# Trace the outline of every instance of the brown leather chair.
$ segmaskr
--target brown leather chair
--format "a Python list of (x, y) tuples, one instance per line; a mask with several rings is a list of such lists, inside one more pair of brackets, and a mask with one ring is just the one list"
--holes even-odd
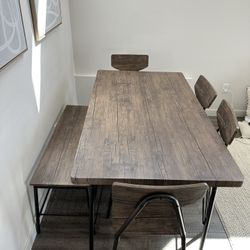
[(230, 145), (235, 137), (235, 136), (237, 133), (237, 119), (234, 112), (231, 107), (227, 102), (226, 100), (222, 100), (222, 101), (217, 111), (217, 119), (218, 129), (223, 140), (226, 146)]
[(194, 88), (196, 96), (198, 100), (203, 108), (204, 109), (206, 109), (210, 107), (216, 98), (217, 96), (217, 94), (213, 87), (207, 79), (202, 75), (201, 75), (195, 84)]

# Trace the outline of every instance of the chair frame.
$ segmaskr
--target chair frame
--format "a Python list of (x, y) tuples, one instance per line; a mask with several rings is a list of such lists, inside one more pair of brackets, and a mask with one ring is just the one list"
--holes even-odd
[[(95, 219), (94, 210), (95, 212), (95, 207), (94, 202), (96, 197), (96, 193), (95, 190), (97, 186), (93, 185), (90, 185), (88, 189), (89, 191), (89, 213), (90, 211), (89, 220), (89, 249), (92, 250), (94, 249), (94, 230), (95, 226), (94, 225)], [(217, 193), (217, 187), (210, 187), (211, 193), (210, 191), (210, 196), (208, 202), (208, 204), (206, 208), (206, 212), (203, 230), (201, 234), (201, 240), (199, 250), (202, 250), (204, 245), (207, 234), (211, 219), (211, 216), (213, 211), (216, 193)], [(119, 242), (119, 237), (118, 240)]]
[(118, 243), (122, 233), (123, 233), (130, 224), (142, 211), (148, 204), (156, 200), (166, 200), (167, 202), (172, 204), (176, 214), (179, 223), (181, 239), (182, 250), (186, 250), (186, 232), (184, 224), (183, 216), (181, 208), (178, 201), (174, 196), (164, 193), (154, 193), (143, 197), (141, 201), (139, 201), (134, 210), (127, 219), (126, 219), (124, 223), (120, 228), (115, 234), (114, 239), (113, 250), (116, 250), (118, 246)]
[[(180, 226), (180, 232), (182, 243), (182, 250), (186, 248), (186, 233), (184, 224), (182, 211), (178, 201), (175, 197), (166, 193), (158, 192), (146, 196), (139, 201), (134, 210), (115, 234), (114, 239), (113, 250), (117, 250), (118, 243), (122, 233), (124, 232), (129, 225), (140, 213), (149, 203), (157, 199), (164, 199), (168, 202), (172, 204), (177, 216)], [(206, 205), (203, 210), (203, 225), (204, 223), (203, 229), (201, 233), (201, 238), (199, 250), (203, 249), (204, 245), (211, 219), (215, 201), (215, 197), (217, 192), (217, 187), (210, 187), (206, 194), (207, 198), (206, 201)]]

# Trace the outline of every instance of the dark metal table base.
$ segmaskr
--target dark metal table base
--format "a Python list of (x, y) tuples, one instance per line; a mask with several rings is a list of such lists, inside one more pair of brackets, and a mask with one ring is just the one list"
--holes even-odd
[(94, 249), (94, 208), (94, 202), (96, 194), (96, 187), (92, 186), (91, 185), (88, 189), (89, 193), (89, 205), (90, 203), (89, 212), (90, 212), (89, 217), (89, 249), (92, 250)]
[(215, 198), (217, 190), (217, 187), (212, 187), (211, 190), (209, 199), (207, 208), (206, 209), (206, 214), (204, 224), (204, 226), (201, 238), (200, 247), (199, 249), (202, 250), (204, 245), (207, 234), (209, 227), (213, 210), (214, 206)]
[[(40, 187), (34, 186), (35, 213), (36, 219), (36, 230), (38, 235), (41, 231), (40, 226), (40, 218), (42, 215), (49, 216), (84, 216), (84, 214), (82, 215), (76, 215), (72, 214), (72, 215), (55, 214), (43, 213), (43, 210), (45, 205), (48, 198), (49, 192), (53, 189), (62, 189), (66, 187)], [(98, 211), (99, 211), (100, 202), (102, 195), (102, 189), (101, 189), (97, 206), (95, 213), (95, 202), (97, 194), (97, 186), (90, 186), (86, 188), (81, 188), (86, 190), (86, 194), (88, 198), (89, 214), (89, 248), (90, 250), (94, 250), (94, 243), (95, 225)], [(199, 249), (202, 250), (204, 245), (207, 234), (209, 227), (214, 206), (215, 199), (217, 188), (213, 187), (211, 191), (208, 203), (206, 210), (206, 214), (204, 222), (204, 226), (201, 238), (200, 247)], [(48, 190), (46, 194), (43, 202), (41, 208), (39, 208), (38, 191), (39, 188), (48, 188)], [(79, 187), (76, 188), (79, 189)]]
[[(44, 208), (50, 192), (53, 189), (64, 189), (67, 187), (56, 187), (54, 186), (42, 187), (35, 186), (33, 187), (34, 191), (35, 210), (36, 226), (36, 231), (38, 235), (41, 231), (40, 224), (40, 217), (43, 216), (87, 216), (90, 214), (55, 214), (47, 213), (43, 212)], [(40, 208), (39, 204), (38, 193), (38, 189), (48, 189), (46, 193), (45, 197)], [(84, 187), (85, 188), (80, 188), (86, 190), (88, 205), (89, 207), (89, 194), (87, 186), (86, 188)], [(78, 188), (80, 187), (73, 188), (75, 187), (70, 187), (70, 189), (80, 189)]]

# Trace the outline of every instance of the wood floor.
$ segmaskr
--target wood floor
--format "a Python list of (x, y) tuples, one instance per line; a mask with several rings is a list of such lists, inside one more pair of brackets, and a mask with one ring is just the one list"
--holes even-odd
[[(41, 233), (37, 236), (33, 245), (33, 250), (83, 250), (88, 249), (88, 217), (70, 217), (66, 216), (62, 217), (50, 216), (45, 216), (42, 221), (41, 229)], [(50, 213), (59, 213), (80, 215), (87, 212), (86, 194), (84, 190), (61, 189), (52, 191), (46, 211)], [(145, 249), (162, 250), (175, 249), (175, 239), (164, 236), (145, 236), (127, 235), (122, 237), (119, 245), (119, 249), (124, 250), (141, 250)], [(95, 249), (105, 250), (112, 249), (113, 237), (113, 233), (110, 219), (106, 219), (105, 216), (107, 209), (107, 202), (109, 194), (109, 189), (105, 188), (104, 191), (103, 197), (97, 222), (95, 240)], [(220, 249), (229, 250), (231, 249), (217, 212), (214, 212), (207, 241), (206, 241), (204, 249)], [(188, 237), (192, 237), (198, 234), (201, 230), (202, 226), (200, 218), (201, 218), (201, 208), (200, 204), (196, 204), (193, 206), (188, 206), (183, 210)], [(198, 249), (199, 244), (199, 240), (195, 240), (187, 249)]]

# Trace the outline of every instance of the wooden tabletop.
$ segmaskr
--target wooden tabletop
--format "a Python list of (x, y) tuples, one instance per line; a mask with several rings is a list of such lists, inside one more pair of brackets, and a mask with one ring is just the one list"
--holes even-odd
[(145, 184), (180, 184), (202, 182), (206, 182), (211, 186), (242, 186), (243, 177), (238, 167), (204, 111), (197, 100), (182, 73), (142, 72), (114, 71), (102, 71), (98, 72), (77, 151), (71, 175), (72, 182), (78, 184), (110, 185), (115, 181)]

